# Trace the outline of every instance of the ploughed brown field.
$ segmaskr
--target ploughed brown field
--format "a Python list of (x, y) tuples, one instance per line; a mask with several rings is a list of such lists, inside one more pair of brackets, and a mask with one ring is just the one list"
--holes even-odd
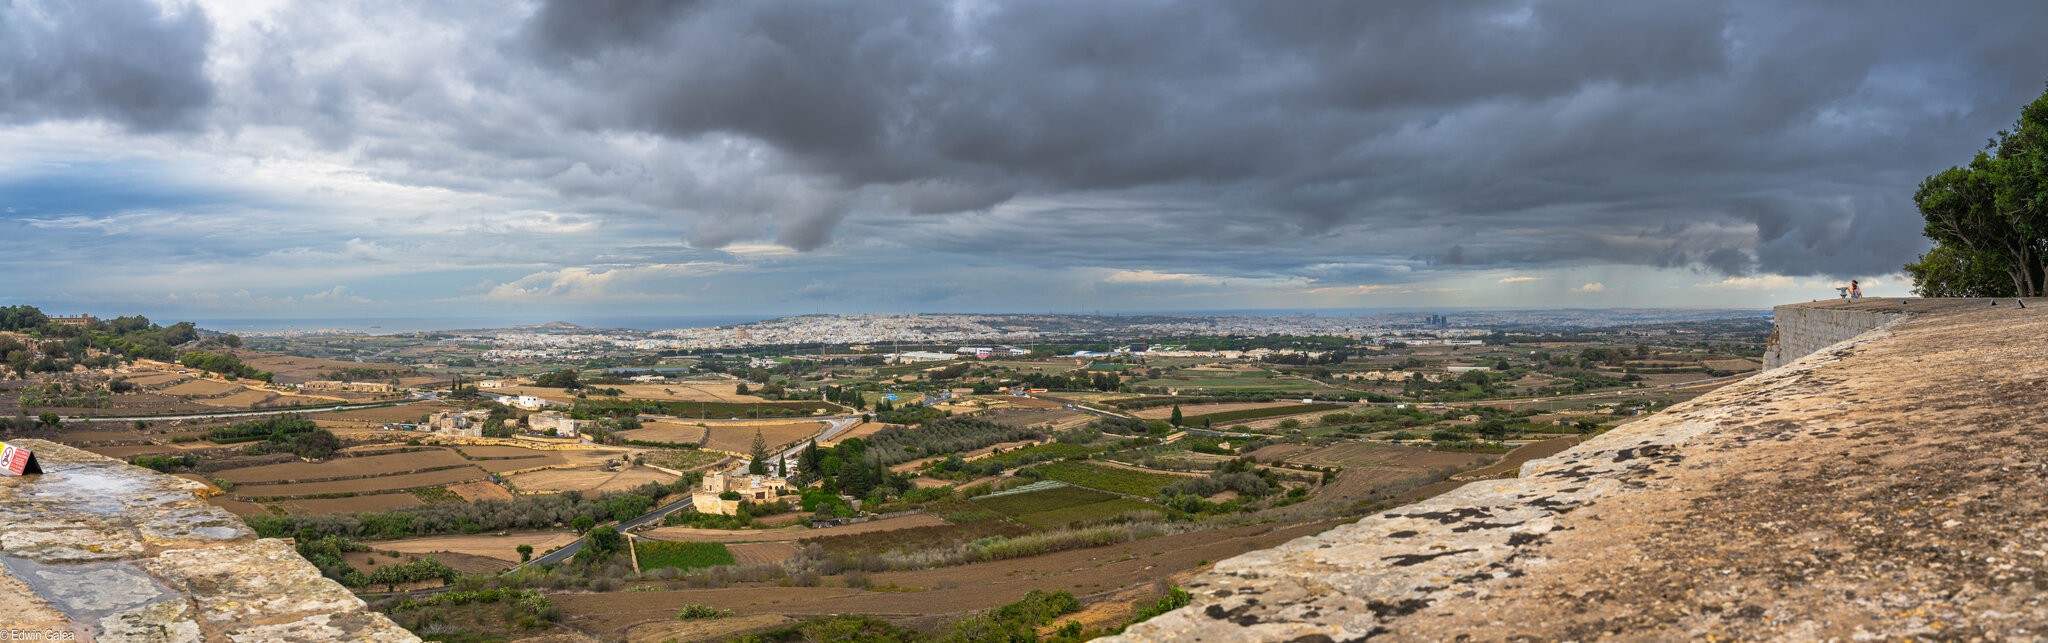
[(618, 432), (619, 436), (626, 439), (656, 442), (679, 443), (701, 443), (706, 434), (706, 429), (695, 424), (669, 421), (651, 421), (643, 423), (643, 428), (635, 430)]
[(764, 530), (719, 530), (684, 527), (660, 527), (644, 532), (646, 537), (662, 540), (701, 542), (784, 542), (816, 538), (898, 530), (921, 527), (942, 526), (949, 524), (940, 518), (926, 514), (912, 514), (850, 525), (817, 529), (798, 527)]
[(274, 496), (305, 496), (340, 493), (360, 493), (393, 490), (406, 490), (423, 487), (438, 486), (484, 479), (487, 473), (473, 465), (458, 468), (420, 473), (312, 483), (256, 484), (238, 485), (233, 493), (239, 498), (252, 498)]
[(797, 553), (797, 546), (789, 542), (759, 542), (755, 543), (740, 543), (729, 545), (728, 548), (734, 557), (736, 565), (778, 563), (794, 558)]
[(826, 426), (822, 422), (804, 421), (800, 422), (766, 423), (745, 425), (710, 424), (710, 439), (702, 446), (711, 449), (744, 453), (750, 451), (756, 432), (760, 433), (771, 450), (818, 434)]
[(272, 482), (289, 480), (308, 481), (357, 476), (377, 476), (440, 467), (470, 466), (471, 462), (452, 450), (444, 448), (430, 448), (426, 450), (391, 454), (354, 457), (336, 457), (320, 463), (295, 462), (225, 470), (216, 473), (215, 477), (239, 484)]
[(532, 545), (536, 557), (553, 548), (568, 544), (579, 537), (573, 532), (565, 529), (557, 531), (529, 531), (511, 532), (504, 535), (489, 534), (432, 536), (371, 543), (377, 549), (419, 554), (438, 552), (451, 552), (492, 558), (511, 563), (520, 561), (516, 546), (521, 544)]
[[(1180, 407), (1184, 417), (1244, 410), (1271, 408), (1296, 405), (1296, 402), (1262, 402), (1258, 403), (1231, 403), (1188, 405)], [(1172, 412), (1173, 406), (1144, 408), (1130, 413), (1134, 416), (1146, 419), (1169, 419)]]
[(523, 493), (556, 492), (574, 490), (596, 493), (616, 491), (626, 491), (651, 482), (665, 484), (674, 482), (679, 477), (645, 467), (633, 467), (614, 472), (604, 471), (600, 469), (552, 469), (510, 475), (510, 481), (516, 489)]
[(503, 487), (497, 484), (486, 481), (473, 482), (447, 486), (446, 488), (468, 502), (474, 502), (482, 500), (510, 500), (514, 497)]
[(416, 423), (424, 416), (440, 411), (458, 408), (453, 405), (437, 402), (426, 403), (383, 407), (346, 411), (309, 414), (315, 420), (324, 424), (332, 424), (341, 426), (378, 427), (386, 423)]
[(737, 381), (731, 382), (695, 382), (676, 384), (644, 384), (606, 385), (605, 388), (619, 388), (625, 398), (670, 401), (747, 403), (769, 401), (764, 398), (752, 395), (739, 395), (735, 393)]
[(315, 514), (377, 512), (425, 504), (408, 491), (382, 494), (362, 495), (344, 498), (320, 499), (295, 499), (283, 504), (297, 510), (295, 513)]
[(678, 604), (697, 603), (734, 611), (737, 615), (778, 614), (797, 616), (853, 613), (902, 618), (983, 610), (1018, 600), (1033, 589), (1066, 590), (1087, 600), (1137, 585), (1168, 581), (1178, 574), (1253, 549), (1268, 548), (1294, 538), (1317, 533), (1340, 523), (1334, 521), (1308, 524), (1251, 526), (1188, 533), (1108, 546), (1068, 551), (1040, 556), (917, 571), (870, 573), (872, 583), (904, 590), (881, 592), (839, 587), (741, 586), (717, 589), (618, 592), (601, 594), (550, 594), (550, 599), (562, 610), (567, 624), (606, 636), (620, 636), (637, 625), (672, 621)]

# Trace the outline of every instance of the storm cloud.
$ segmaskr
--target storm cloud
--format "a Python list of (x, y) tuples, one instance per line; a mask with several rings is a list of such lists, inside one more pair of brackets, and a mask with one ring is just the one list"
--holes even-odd
[[(777, 275), (794, 291), (868, 292), (832, 282), (857, 265), (924, 276), (897, 261), (912, 254), (989, 271), (1097, 269), (1214, 276), (1186, 284), (1298, 284), (1304, 291), (1451, 281), (1482, 273), (1486, 284), (1557, 284), (1554, 293), (1634, 297), (1616, 275), (1508, 279), (1522, 272), (1636, 268), (1678, 279), (1887, 276), (1925, 247), (1909, 197), (1919, 178), (1965, 159), (2048, 82), (2048, 15), (2022, 2), (1863, 5), (1757, 2), (1068, 2), (657, 2), (626, 0), (367, 6), (288, 6), (252, 13), (236, 7), (110, 0), (90, 5), (26, 2), (0, 6), (0, 119), (17, 125), (107, 122), (224, 159), (325, 163), (395, 190), (436, 190), (471, 196), (431, 217), (453, 221), (522, 212), (585, 224), (549, 260), (522, 263), (497, 254), (449, 270), (510, 286), (523, 293), (554, 293), (568, 277), (730, 259), (737, 265), (692, 273), (737, 282)], [(432, 244), (401, 229), (372, 229), (387, 245)], [(974, 293), (977, 283), (928, 283), (928, 292)]]

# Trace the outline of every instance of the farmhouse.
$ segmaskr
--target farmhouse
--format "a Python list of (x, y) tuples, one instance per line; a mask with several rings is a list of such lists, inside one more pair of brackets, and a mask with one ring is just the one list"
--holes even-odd
[(389, 393), (394, 391), (394, 386), (384, 382), (348, 382), (324, 380), (317, 380), (304, 383), (301, 388), (308, 390), (320, 390), (377, 393)]
[(433, 431), (458, 436), (481, 437), (485, 421), (489, 419), (489, 412), (484, 410), (458, 411), (449, 410), (436, 413), (430, 417), (427, 426)]
[(544, 433), (551, 430), (557, 435), (563, 437), (578, 437), (580, 422), (558, 411), (544, 411), (527, 417), (528, 426), (535, 432)]
[(698, 490), (692, 494), (692, 503), (698, 513), (736, 514), (740, 502), (767, 502), (772, 501), (791, 487), (784, 478), (764, 475), (738, 475), (720, 472), (706, 475)]

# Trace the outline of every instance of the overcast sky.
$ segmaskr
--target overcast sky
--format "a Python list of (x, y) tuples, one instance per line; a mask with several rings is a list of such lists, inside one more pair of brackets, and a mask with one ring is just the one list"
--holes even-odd
[(1832, 295), (1831, 286), (1859, 277), (1872, 294), (1904, 294), (1897, 269), (1926, 247), (1909, 195), (1921, 177), (1964, 161), (2048, 83), (2048, 12), (2037, 3), (1649, 2), (807, 2), (153, 2), (149, 0), (0, 0), (0, 302), (35, 303), (53, 311), (235, 317), (789, 313), (815, 311), (1133, 311), (1458, 306), (1760, 306)]

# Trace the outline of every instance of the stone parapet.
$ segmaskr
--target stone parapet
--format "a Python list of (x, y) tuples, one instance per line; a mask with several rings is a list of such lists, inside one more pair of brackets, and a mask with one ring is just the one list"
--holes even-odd
[(299, 641), (310, 640), (419, 641), (297, 555), (287, 540), (260, 539), (235, 516), (200, 499), (207, 485), (138, 467), (81, 450), (41, 440), (16, 440), (9, 443), (34, 450), (46, 473), (36, 476), (0, 477), (0, 599), (0, 613), (9, 631), (57, 640), (140, 641)]

